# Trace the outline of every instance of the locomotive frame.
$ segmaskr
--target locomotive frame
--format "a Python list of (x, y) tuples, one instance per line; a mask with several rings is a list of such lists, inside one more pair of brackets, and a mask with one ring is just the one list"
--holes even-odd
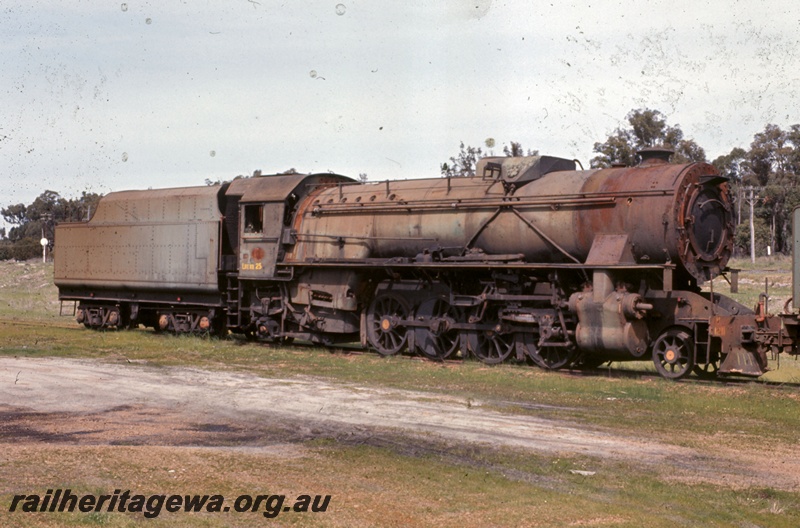
[(674, 380), (690, 374), (759, 376), (767, 370), (767, 352), (796, 352), (796, 318), (770, 316), (763, 305), (753, 310), (717, 293), (702, 293), (699, 284), (725, 272), (732, 247), (733, 226), (727, 180), (708, 164), (669, 165), (665, 150), (643, 152), (641, 165), (584, 171), (571, 160), (546, 156), (482, 159), (475, 177), (361, 183), (336, 174), (288, 174), (238, 179), (218, 186), (109, 193), (88, 222), (56, 226), (55, 279), (61, 301), (77, 301), (77, 321), (92, 329), (146, 326), (159, 331), (237, 333), (272, 343), (299, 339), (324, 344), (359, 342), (386, 356), (408, 351), (436, 360), (473, 355), (488, 365), (514, 359), (553, 369), (651, 357), (660, 375)]

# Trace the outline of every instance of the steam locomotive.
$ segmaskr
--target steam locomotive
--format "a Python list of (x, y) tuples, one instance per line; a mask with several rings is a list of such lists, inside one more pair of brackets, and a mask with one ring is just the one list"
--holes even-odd
[(336, 174), (284, 174), (236, 179), (224, 185), (111, 193), (103, 198), (90, 222), (62, 224), (56, 228), (55, 278), (60, 300), (77, 302), (77, 321), (92, 329), (144, 326), (167, 332), (239, 333), (271, 343), (300, 339), (325, 345), (356, 341), (386, 356), (409, 351), (437, 360), (471, 356), (491, 365), (513, 358), (551, 369), (651, 358), (661, 376), (676, 379), (690, 374), (759, 376), (767, 370), (767, 352), (796, 352), (794, 326), (766, 313), (762, 304), (756, 311), (720, 294), (700, 291), (702, 283), (726, 272), (733, 245), (734, 224), (727, 179), (706, 163), (672, 164), (665, 149), (647, 149), (637, 166), (584, 170), (574, 160), (545, 156), (483, 158), (473, 177), (361, 182)]

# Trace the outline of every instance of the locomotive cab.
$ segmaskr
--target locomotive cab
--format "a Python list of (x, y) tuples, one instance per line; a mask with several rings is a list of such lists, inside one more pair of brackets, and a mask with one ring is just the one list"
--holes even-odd
[(352, 181), (342, 176), (328, 175), (287, 174), (283, 175), (263, 176), (234, 180), (226, 192), (227, 196), (238, 200), (237, 251), (239, 280), (255, 279), (273, 279), (282, 277), (278, 265), (282, 260), (286, 246), (291, 246), (295, 240), (291, 226), (295, 204), (314, 187), (344, 180)]
[(280, 238), (284, 228), (283, 221), (285, 203), (281, 202), (253, 203), (241, 203), (239, 258), (240, 278), (254, 278), (271, 277), (275, 275), (276, 264), (280, 256)]

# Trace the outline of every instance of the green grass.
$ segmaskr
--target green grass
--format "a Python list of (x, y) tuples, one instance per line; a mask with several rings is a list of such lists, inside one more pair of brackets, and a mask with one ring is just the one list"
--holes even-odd
[[(756, 264), (752, 264), (750, 260), (734, 259), (729, 263), (729, 267), (740, 269), (739, 278), (739, 293), (730, 293), (730, 286), (724, 278), (718, 277), (714, 281), (714, 292), (728, 296), (750, 308), (754, 307), (759, 300), (759, 295), (766, 291), (770, 294), (769, 309), (770, 313), (778, 313), (783, 310), (784, 303), (792, 296), (792, 282), (791, 261), (789, 257), (780, 255), (769, 257), (762, 257), (757, 259)], [(710, 285), (706, 283), (704, 290), (709, 291)]]
[[(544, 457), (510, 451), (476, 456), (465, 448), (452, 447), (443, 455), (404, 456), (385, 448), (369, 446), (339, 446), (317, 441), (301, 459), (266, 458), (257, 454), (188, 450), (179, 455), (161, 447), (87, 447), (83, 449), (53, 449), (0, 463), (5, 475), (24, 474), (24, 482), (53, 482), (47, 467), (61, 470), (55, 487), (70, 488), (77, 494), (110, 494), (116, 485), (143, 494), (220, 493), (230, 500), (240, 494), (279, 493), (294, 497), (301, 493), (332, 494), (330, 510), (323, 514), (283, 513), (272, 522), (293, 526), (553, 526), (590, 525), (630, 527), (717, 526), (749, 526), (794, 527), (800, 522), (797, 495), (764, 488), (736, 490), (700, 483), (686, 483), (677, 477), (668, 479), (619, 463), (587, 458)], [(130, 526), (142, 521), (142, 515), (101, 512), (84, 514), (11, 513), (1, 508), (0, 523), (17, 526)], [(260, 513), (194, 514), (164, 512), (147, 523), (152, 526), (262, 526), (267, 522)], [(99, 471), (86, 472), (84, 465), (95, 460), (101, 464)], [(9, 505), (13, 492), (0, 492), (0, 504)], [(574, 470), (588, 471), (590, 475), (573, 474)]]
[[(21, 262), (9, 261), (0, 261), (0, 318), (17, 320), (58, 321), (59, 315), (58, 289), (53, 285), (53, 263), (44, 264), (36, 261)], [(63, 320), (61, 324), (67, 321)]]

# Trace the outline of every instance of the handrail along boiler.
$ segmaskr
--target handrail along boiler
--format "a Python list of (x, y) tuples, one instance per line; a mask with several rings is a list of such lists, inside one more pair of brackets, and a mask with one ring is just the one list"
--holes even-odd
[(327, 344), (358, 341), (385, 356), (408, 350), (436, 359), (473, 355), (489, 364), (517, 358), (550, 369), (651, 357), (660, 375), (677, 379), (690, 373), (758, 376), (766, 372), (768, 351), (796, 353), (796, 319), (773, 317), (714, 292), (702, 292), (701, 284), (725, 272), (733, 246), (734, 225), (727, 179), (706, 163), (670, 164), (668, 150), (643, 150), (639, 166), (578, 170), (575, 161), (548, 156), (481, 159), (475, 176), (362, 183), (336, 174), (287, 174), (239, 179), (217, 186), (109, 193), (88, 223), (57, 226), (55, 277), (61, 301), (78, 301), (77, 320), (90, 328), (149, 326), (159, 331), (241, 333), (263, 340), (281, 343), (296, 338)]

